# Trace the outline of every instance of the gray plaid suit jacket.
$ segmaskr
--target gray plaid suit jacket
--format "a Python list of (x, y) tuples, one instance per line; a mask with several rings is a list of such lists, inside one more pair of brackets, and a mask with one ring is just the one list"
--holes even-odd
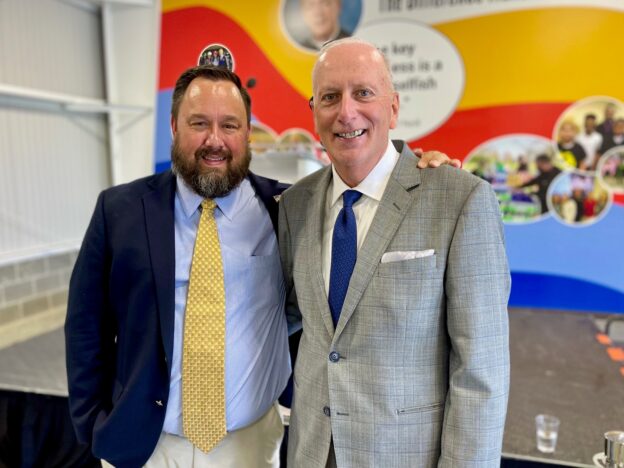
[[(290, 322), (302, 321), (303, 329), (294, 375), (295, 389), (289, 438), (288, 465), (297, 468), (325, 467), (332, 439), (338, 468), (499, 467), (509, 384), (508, 324), (507, 309), (510, 281), (498, 204), (490, 185), (469, 173), (448, 167), (421, 170), (416, 167), (417, 159), (404, 142), (393, 142), (401, 154), (360, 251), (339, 321), (334, 331), (323, 282), (321, 262), (322, 229), (327, 188), (331, 178), (331, 168), (325, 168), (300, 181), (282, 195), (280, 202), (279, 239), (289, 296), (288, 314)], [(434, 249), (434, 256), (381, 264), (384, 252)]]

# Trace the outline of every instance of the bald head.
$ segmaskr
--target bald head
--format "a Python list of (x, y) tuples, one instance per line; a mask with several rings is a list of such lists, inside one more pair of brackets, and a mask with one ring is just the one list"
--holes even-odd
[(386, 85), (387, 85), (389, 93), (394, 91), (389, 63), (386, 57), (376, 46), (371, 43), (353, 36), (326, 43), (321, 49), (312, 71), (312, 79), (313, 93), (317, 94), (318, 74), (329, 67), (332, 67), (339, 63), (344, 55), (350, 55), (371, 67), (371, 71), (378, 72)]

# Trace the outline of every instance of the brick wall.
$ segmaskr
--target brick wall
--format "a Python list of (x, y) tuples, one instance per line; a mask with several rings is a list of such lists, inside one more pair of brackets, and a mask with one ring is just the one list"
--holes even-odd
[(67, 294), (71, 272), (77, 255), (77, 251), (72, 251), (6, 265), (0, 267), (0, 348), (58, 327), (63, 324), (67, 303)]

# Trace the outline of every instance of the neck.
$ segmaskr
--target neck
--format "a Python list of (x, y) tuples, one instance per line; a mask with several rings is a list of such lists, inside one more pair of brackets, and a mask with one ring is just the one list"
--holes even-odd
[(378, 160), (374, 161), (370, 167), (357, 166), (352, 166), (338, 165), (334, 164), (335, 169), (342, 181), (351, 188), (355, 187), (361, 183), (370, 173), (375, 167), (381, 158), (381, 156)]
[(356, 186), (365, 179), (367, 174), (356, 174), (350, 171), (344, 172), (346, 171), (342, 171), (336, 166), (336, 171), (342, 180), (345, 184), (352, 188)]

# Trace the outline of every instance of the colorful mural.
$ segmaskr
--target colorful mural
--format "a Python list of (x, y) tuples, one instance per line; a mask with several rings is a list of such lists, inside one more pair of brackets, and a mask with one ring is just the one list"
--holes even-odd
[(624, 164), (624, 88), (621, 84), (624, 65), (615, 57), (624, 44), (620, 29), (624, 21), (624, 6), (611, 0), (498, 0), (480, 1), (378, 0), (282, 0), (221, 2), (210, 0), (163, 0), (155, 170), (168, 168), (171, 139), (169, 125), (171, 92), (178, 74), (197, 63), (220, 63), (234, 70), (248, 86), (253, 102), (253, 148), (264, 167), (284, 167), (276, 158), (288, 151), (304, 154), (304, 165), (312, 171), (328, 160), (317, 140), (308, 103), (311, 92), (311, 69), (322, 37), (358, 36), (371, 41), (387, 54), (401, 99), (399, 124), (392, 136), (407, 140), (412, 147), (440, 150), (464, 160), (464, 169), (490, 181), (499, 197), (513, 279), (511, 305), (587, 311), (624, 312)]

